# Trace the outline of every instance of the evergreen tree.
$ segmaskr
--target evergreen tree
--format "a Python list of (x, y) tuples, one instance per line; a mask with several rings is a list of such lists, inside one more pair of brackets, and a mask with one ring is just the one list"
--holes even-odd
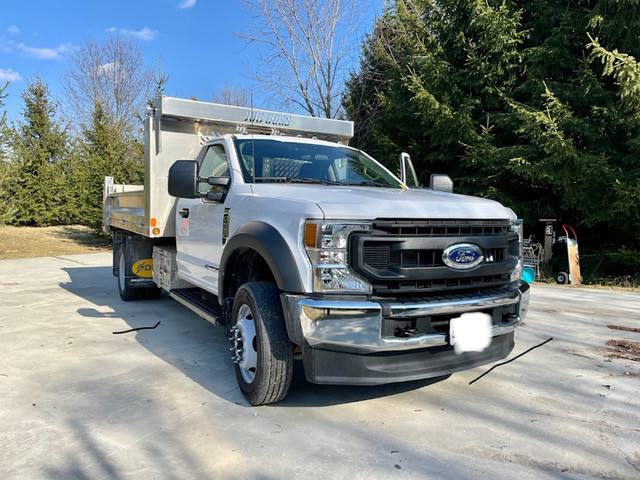
[(554, 217), (579, 227), (593, 241), (639, 248), (640, 208), (640, 76), (637, 61), (640, 57), (640, 5), (636, 0), (562, 1), (469, 0), (396, 0), (385, 12), (364, 44), (361, 65), (348, 82), (344, 103), (349, 116), (359, 125), (354, 142), (388, 164), (395, 163), (399, 152), (408, 150), (425, 184), (430, 173), (447, 172), (455, 179), (458, 191), (498, 199), (525, 217), (525, 225), (535, 225), (539, 217)]
[(11, 135), (11, 130), (8, 125), (6, 119), (6, 113), (3, 100), (8, 94), (4, 93), (9, 84), (7, 81), (4, 86), (0, 88), (0, 109), (2, 109), (0, 115), (0, 225), (4, 225), (12, 220), (14, 212), (13, 200), (7, 191), (7, 186), (9, 182), (14, 176), (11, 166), (9, 155), (9, 143)]
[(113, 176), (118, 183), (133, 184), (142, 184), (144, 179), (143, 146), (131, 136), (123, 134), (99, 102), (95, 105), (90, 124), (83, 128), (83, 142), (80, 148), (80, 153), (82, 160), (81, 174), (78, 179), (80, 189), (78, 197), (81, 208), (81, 223), (98, 230), (102, 227), (104, 176)]
[(23, 118), (18, 124), (13, 136), (12, 147), (14, 157), (13, 166), (16, 177), (9, 180), (7, 188), (15, 204), (15, 224), (42, 226), (48, 225), (67, 224), (72, 222), (74, 206), (69, 203), (70, 193), (67, 183), (68, 172), (65, 166), (68, 152), (67, 135), (66, 130), (56, 118), (57, 103), (51, 99), (48, 87), (38, 76), (29, 83), (22, 95), (25, 105), (22, 114)]

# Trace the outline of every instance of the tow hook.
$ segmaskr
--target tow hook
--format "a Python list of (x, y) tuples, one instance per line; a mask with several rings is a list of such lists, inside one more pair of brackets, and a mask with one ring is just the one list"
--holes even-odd
[(418, 329), (414, 327), (411, 327), (407, 326), (403, 328), (398, 327), (395, 329), (394, 334), (397, 337), (403, 337), (403, 338), (416, 336), (418, 333)]

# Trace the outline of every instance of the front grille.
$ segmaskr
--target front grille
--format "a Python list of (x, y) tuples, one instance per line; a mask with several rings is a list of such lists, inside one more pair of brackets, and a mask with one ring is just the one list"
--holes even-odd
[(509, 220), (462, 220), (458, 219), (448, 220), (425, 220), (421, 219), (417, 220), (395, 219), (379, 219), (374, 221), (373, 227), (376, 231), (387, 234), (392, 235), (431, 236), (475, 236), (502, 235), (508, 233), (510, 225)]
[[(385, 295), (411, 293), (473, 290), (495, 288), (508, 283), (511, 269), (515, 268), (518, 252), (518, 239), (516, 234), (510, 231), (509, 220), (400, 220), (378, 219), (373, 222), (373, 227), (370, 233), (354, 234), (351, 239), (350, 267), (372, 283), (373, 293)], [(481, 264), (468, 270), (456, 269), (446, 266), (443, 260), (443, 251), (449, 247), (460, 243), (471, 243), (481, 248), (484, 259)]]
[(386, 282), (376, 286), (375, 291), (380, 294), (399, 292), (410, 292), (423, 291), (421, 292), (435, 291), (468, 289), (479, 288), (492, 288), (503, 285), (508, 282), (509, 276), (505, 274), (499, 274), (497, 275), (485, 275), (454, 279), (441, 279), (414, 281)]
[[(364, 264), (369, 267), (376, 270), (387, 270), (392, 266), (401, 268), (445, 266), (443, 259), (443, 249), (410, 250), (406, 250), (390, 252), (390, 245), (381, 245), (369, 242), (364, 243)], [(491, 248), (484, 251), (485, 261), (489, 263), (504, 261), (508, 253), (508, 248)]]
[(365, 245), (364, 250), (364, 260), (365, 264), (375, 269), (382, 270), (388, 269), (390, 265), (390, 253), (388, 245)]

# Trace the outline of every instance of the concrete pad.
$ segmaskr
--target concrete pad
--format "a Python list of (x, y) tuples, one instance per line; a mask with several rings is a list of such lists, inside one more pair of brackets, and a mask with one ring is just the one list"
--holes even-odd
[[(391, 478), (640, 478), (640, 366), (637, 362), (609, 357), (608, 339), (640, 340), (640, 333), (606, 328), (610, 325), (640, 328), (640, 294), (581, 288), (533, 286), (530, 315), (517, 333), (513, 357), (553, 336), (550, 342), (495, 370), (469, 386), (488, 366), (455, 374), (448, 378), (375, 387), (318, 386), (307, 383), (299, 368), (289, 396), (278, 405), (252, 408), (239, 392), (223, 332), (164, 295), (158, 300), (121, 302), (111, 270), (111, 254), (95, 254), (0, 261), (0, 479), (81, 478), (259, 478), (263, 479), (304, 478), (386, 479)], [(117, 331), (157, 324), (157, 329), (114, 335)]]

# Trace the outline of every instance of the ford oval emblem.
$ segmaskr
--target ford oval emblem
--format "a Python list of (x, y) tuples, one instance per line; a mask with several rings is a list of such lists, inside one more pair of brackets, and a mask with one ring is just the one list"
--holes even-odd
[(474, 267), (481, 263), (484, 258), (483, 253), (481, 248), (472, 244), (456, 244), (449, 247), (443, 251), (442, 258), (445, 264), (450, 267), (456, 269), (469, 269)]

